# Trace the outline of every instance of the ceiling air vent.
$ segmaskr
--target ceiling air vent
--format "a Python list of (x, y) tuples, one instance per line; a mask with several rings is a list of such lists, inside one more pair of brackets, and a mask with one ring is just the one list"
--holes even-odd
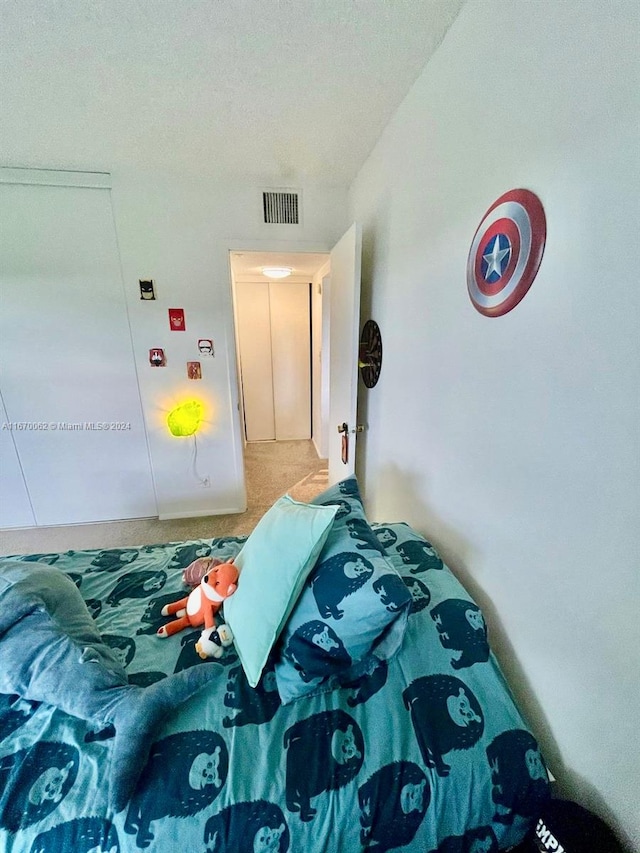
[(295, 225), (299, 224), (299, 196), (297, 192), (263, 191), (263, 204), (264, 222), (272, 224), (290, 224)]

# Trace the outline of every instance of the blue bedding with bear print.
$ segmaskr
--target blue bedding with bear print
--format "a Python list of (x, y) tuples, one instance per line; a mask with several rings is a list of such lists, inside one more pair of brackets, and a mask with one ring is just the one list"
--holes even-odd
[(153, 635), (166, 619), (159, 614), (163, 605), (186, 594), (180, 572), (198, 556), (231, 557), (239, 552), (244, 539), (230, 538), (143, 547), (4, 558), (51, 565), (70, 576), (81, 593), (106, 645), (117, 653), (131, 683), (145, 686), (193, 666), (214, 667), (210, 682), (163, 723), (129, 807), (116, 814), (110, 811), (107, 794), (112, 752), (110, 734), (44, 703), (33, 703), (15, 695), (0, 695), (0, 849), (5, 853), (117, 853), (181, 849), (199, 853), (347, 853), (400, 850), (409, 853), (492, 853), (520, 842), (549, 793), (547, 774), (538, 745), (519, 713), (490, 649), (483, 614), (428, 542), (405, 523), (372, 525), (380, 546), (411, 593), (412, 603), (401, 649), (389, 660), (371, 664), (366, 672), (341, 688), (281, 704), (274, 672), (276, 650), (256, 690), (249, 687), (232, 646), (219, 660), (202, 662), (194, 650), (200, 631), (184, 632), (162, 641)]

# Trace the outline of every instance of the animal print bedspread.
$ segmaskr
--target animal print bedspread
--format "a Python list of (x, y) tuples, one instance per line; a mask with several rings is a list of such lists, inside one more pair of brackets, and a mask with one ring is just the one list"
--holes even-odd
[(15, 696), (0, 696), (0, 849), (5, 853), (117, 853), (182, 849), (197, 853), (347, 853), (400, 850), (415, 853), (489, 853), (519, 842), (548, 794), (547, 772), (536, 741), (524, 724), (489, 648), (484, 616), (429, 543), (405, 524), (374, 525), (375, 534), (411, 592), (413, 603), (401, 651), (388, 663), (381, 663), (348, 687), (281, 706), (271, 662), (256, 690), (249, 688), (232, 646), (219, 661), (201, 662), (193, 648), (200, 631), (186, 632), (161, 641), (156, 636), (162, 605), (185, 595), (180, 571), (199, 555), (225, 557), (237, 554), (243, 539), (220, 539), (136, 548), (45, 554), (11, 559), (46, 562), (69, 574), (78, 586), (106, 642), (121, 658), (131, 682), (146, 685), (188, 666), (215, 666), (218, 677), (167, 721), (152, 751), (138, 789), (125, 812), (109, 814), (106, 799), (111, 740), (82, 722), (48, 706), (28, 703)]

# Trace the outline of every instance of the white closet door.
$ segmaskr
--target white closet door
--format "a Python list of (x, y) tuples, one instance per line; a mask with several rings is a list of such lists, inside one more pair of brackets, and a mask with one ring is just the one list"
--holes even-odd
[(310, 297), (308, 284), (280, 281), (269, 283), (271, 322), (274, 412), (276, 440), (297, 439), (310, 439), (311, 432), (310, 404), (311, 400), (310, 351)]
[(157, 514), (121, 275), (109, 189), (0, 184), (0, 219), (4, 225), (0, 254), (1, 285), (0, 384), (9, 420), (28, 423), (33, 426), (13, 434), (38, 525), (52, 525), (149, 516)]
[(9, 422), (2, 400), (0, 398), (0, 417), (3, 421), (0, 425), (0, 528), (17, 528), (35, 526), (35, 519), (14, 443), (12, 426)]
[(269, 297), (269, 287), (266, 281), (236, 284), (236, 303), (245, 424), (245, 432), (247, 441), (275, 440), (276, 436), (273, 391), (271, 348), (271, 331)]

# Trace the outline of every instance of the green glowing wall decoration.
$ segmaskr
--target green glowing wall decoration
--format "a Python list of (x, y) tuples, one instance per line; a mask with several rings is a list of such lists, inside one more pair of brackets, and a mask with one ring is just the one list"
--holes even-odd
[(202, 404), (196, 400), (188, 400), (172, 409), (168, 414), (167, 419), (168, 428), (172, 435), (177, 436), (187, 436), (194, 435), (199, 428), (202, 420), (203, 412)]

